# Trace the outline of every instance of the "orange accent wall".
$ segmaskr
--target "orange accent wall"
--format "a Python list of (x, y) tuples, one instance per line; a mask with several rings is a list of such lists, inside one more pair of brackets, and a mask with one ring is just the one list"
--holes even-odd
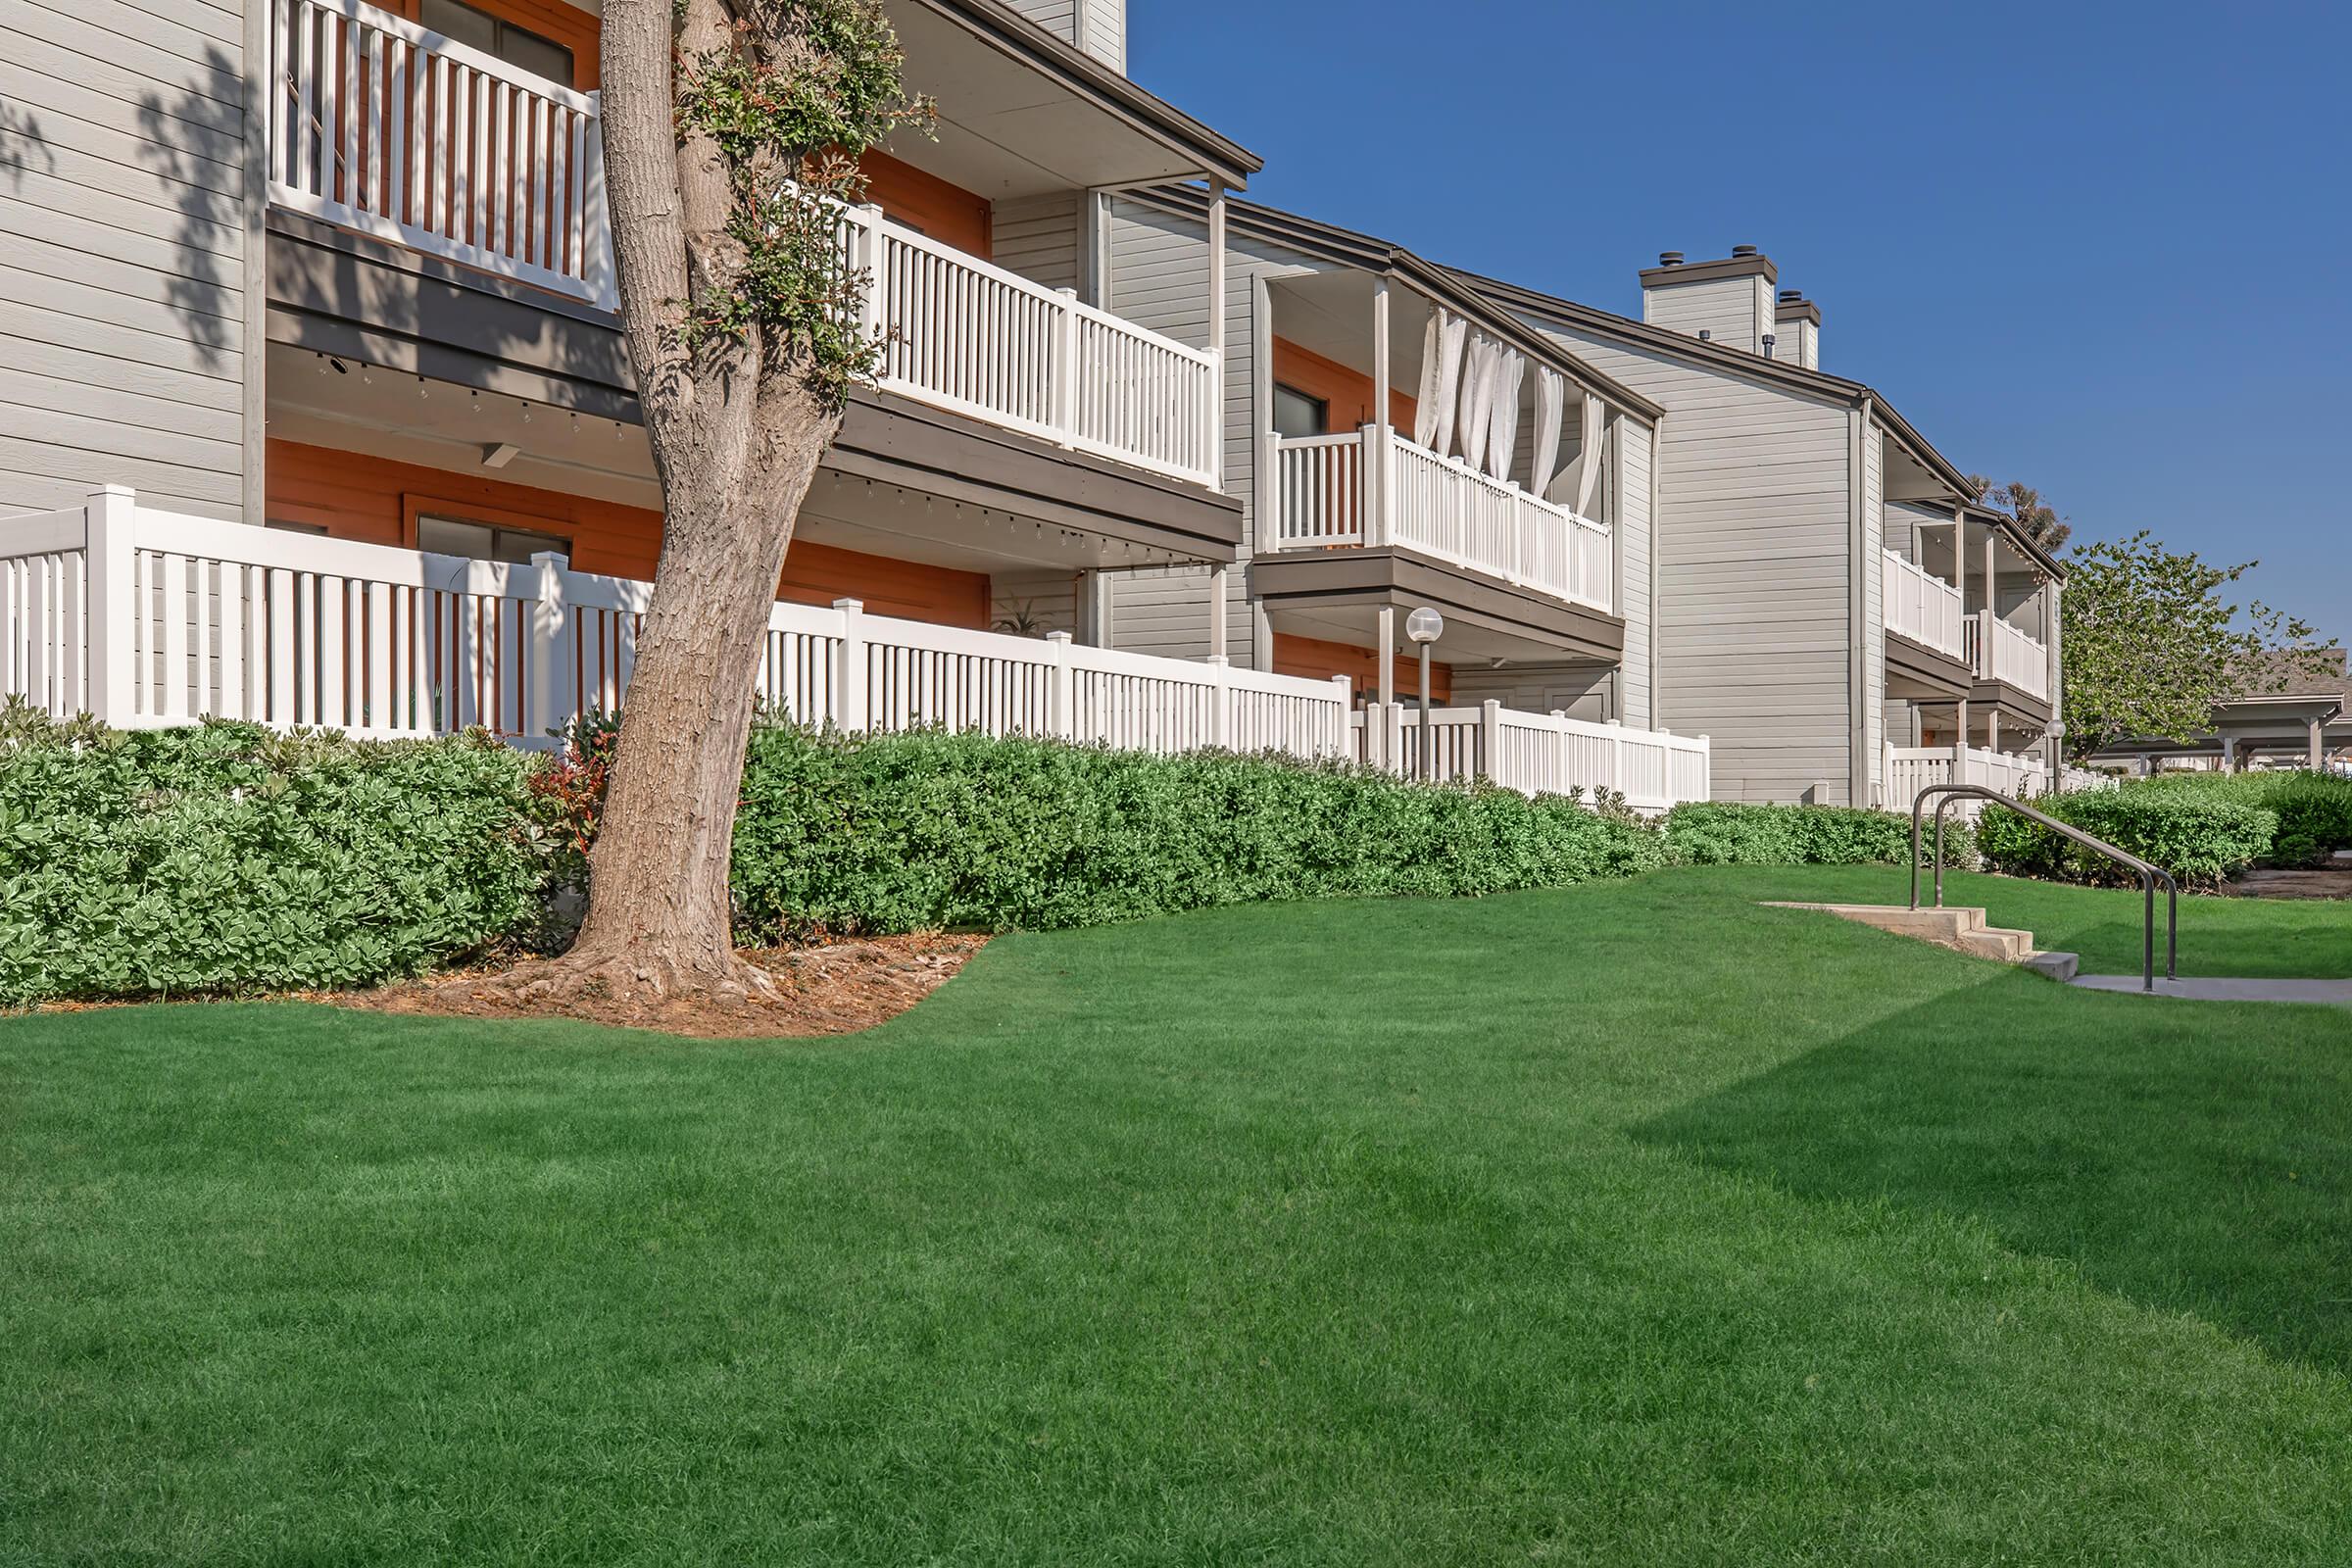
[[(1305, 394), (1328, 401), (1331, 432), (1336, 434), (1353, 430), (1371, 421), (1373, 383), (1371, 377), (1277, 336), (1273, 339), (1272, 379)], [(1390, 425), (1409, 433), (1413, 426), (1418, 401), (1412, 396), (1392, 387), (1390, 401)]]
[[(656, 512), (591, 498), (273, 438), (267, 444), (267, 517), (323, 527), (334, 537), (413, 548), (418, 511), (556, 533), (572, 540), (572, 565), (581, 570), (650, 580), (659, 555), (661, 518)], [(985, 630), (990, 626), (990, 584), (986, 574), (886, 558), (808, 541), (796, 541), (788, 554), (777, 596), (789, 602), (823, 605), (840, 598), (858, 598), (874, 613)]]
[(916, 228), (931, 238), (984, 260), (992, 260), (993, 209), (989, 200), (876, 150), (869, 150), (859, 162), (868, 181), (868, 199), (882, 208), (886, 217)]
[[(1273, 637), (1272, 664), (1276, 673), (1325, 680), (1344, 673), (1350, 678), (1359, 697), (1368, 692), (1377, 698), (1377, 658), (1373, 649), (1278, 632)], [(1418, 658), (1399, 655), (1395, 660), (1395, 687), (1400, 701), (1419, 696)], [(1431, 671), (1432, 700), (1441, 704), (1451, 700), (1451, 671), (1447, 664), (1433, 660)]]
[[(571, 50), (573, 58), (573, 89), (585, 92), (600, 86), (600, 21), (595, 15), (561, 0), (466, 0), (467, 4)], [(382, 0), (384, 8), (412, 22), (418, 21), (420, 8), (416, 0)]]

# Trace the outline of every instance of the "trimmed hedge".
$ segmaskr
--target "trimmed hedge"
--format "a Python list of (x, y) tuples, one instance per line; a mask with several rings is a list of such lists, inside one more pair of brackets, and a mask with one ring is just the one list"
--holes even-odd
[(2307, 769), (2238, 773), (2180, 772), (2123, 784), (2123, 791), (2158, 793), (2182, 800), (2224, 802), (2275, 811), (2278, 826), (2261, 858), (2285, 867), (2323, 862), (2338, 849), (2352, 849), (2352, 778)]
[(360, 743), (329, 735), (278, 736), (254, 725), (219, 723), (166, 730), (116, 732), (88, 722), (61, 724), (16, 703), (0, 712), (0, 1004), (48, 1000), (359, 986), (418, 973), (514, 941), (540, 920), (553, 858), (527, 791), (531, 760), (482, 735), (440, 742)]
[(760, 727), (752, 740), (735, 841), (733, 879), (741, 936), (763, 941), (810, 930), (890, 932), (937, 926), (1055, 928), (1097, 924), (1205, 906), (1271, 900), (1387, 895), (1462, 896), (1626, 876), (1665, 862), (1664, 839), (1652, 828), (1562, 799), (1533, 801), (1496, 787), (1425, 787), (1360, 768), (1217, 754), (1163, 758), (973, 734), (820, 735), (790, 727)]
[[(2061, 795), (2034, 803), (2043, 812), (2170, 871), (2185, 887), (2213, 887), (2267, 854), (2279, 824), (2278, 813), (2263, 808), (2173, 790), (2126, 787), (2117, 790)], [(1987, 869), (2051, 880), (2110, 885), (2134, 883), (2134, 877), (2111, 860), (2074, 845), (2044, 827), (1999, 808), (1988, 808), (1979, 822), (1978, 845)]]
[[(751, 740), (731, 871), (739, 938), (768, 941), (816, 931), (884, 933), (931, 927), (1060, 928), (1253, 901), (1370, 896), (1469, 896), (1627, 876), (1669, 863), (1902, 861), (1908, 821), (1881, 812), (1803, 807), (1684, 806), (1659, 822), (1569, 798), (1531, 799), (1492, 786), (1425, 786), (1350, 765), (1207, 753), (1174, 759), (942, 731), (854, 738), (763, 724)], [(547, 938), (551, 895), (578, 877), (601, 805), (611, 726), (581, 730), (567, 759), (529, 758), (482, 735), (386, 745), (225, 723), (127, 733), (50, 721), (18, 705), (0, 711), (0, 1002), (344, 987), (377, 983)]]
[[(1758, 863), (1822, 864), (1909, 863), (1911, 823), (1908, 816), (1873, 809), (1823, 806), (1771, 806), (1693, 802), (1673, 808), (1665, 817), (1664, 830), (1671, 858), (1685, 864)], [(1947, 818), (1944, 834), (1945, 864), (1963, 866), (1975, 864), (1974, 835), (1966, 823)]]

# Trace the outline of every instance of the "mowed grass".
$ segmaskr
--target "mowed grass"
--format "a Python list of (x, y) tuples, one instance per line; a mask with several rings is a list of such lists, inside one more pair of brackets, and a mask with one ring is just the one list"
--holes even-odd
[(932, 1002), (887, 1028), (841, 1042), (714, 1045), (587, 1029), (398, 1019), (295, 1005), (153, 1007), (0, 1021), (0, 1560), (52, 1563), (2344, 1563), (2352, 1552), (2352, 1015), (2330, 1009), (2176, 1004), (2083, 993), (1754, 898), (1847, 898), (1854, 872), (1693, 872), (1487, 902), (1268, 906), (995, 944)]

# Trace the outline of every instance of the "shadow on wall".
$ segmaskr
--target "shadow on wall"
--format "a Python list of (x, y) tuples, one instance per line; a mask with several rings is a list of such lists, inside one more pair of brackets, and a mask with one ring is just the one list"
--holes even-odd
[[(1898, 1014), (1728, 1090), (1633, 1127), (1632, 1135), (1711, 1167), (1766, 1179), (1803, 1198), (1903, 1203), (1984, 1221), (2011, 1249), (2076, 1262), (2089, 1283), (2146, 1307), (2192, 1313), (2282, 1356), (2352, 1371), (2352, 1053), (2268, 1044), (2260, 1056), (2242, 1049), (2247, 1012), (2181, 1004), (2132, 1015), (2129, 1046), (2101, 1041), (2100, 1012), (2082, 1007), (2086, 1030), (2064, 1054), (1972, 1029), (1966, 994)], [(2151, 1008), (2139, 999), (2116, 998), (2114, 1008)]]
[(0, 98), (0, 180), (11, 190), (21, 189), (27, 170), (50, 175), (56, 172), (56, 156), (43, 138), (41, 123), (37, 117), (16, 104)]
[(138, 105), (143, 161), (163, 181), (178, 213), (172, 237), (176, 266), (164, 275), (168, 301), (179, 315), (202, 365), (213, 373), (234, 373), (241, 349), (241, 251), (245, 242), (244, 167), (245, 117), (236, 98), (243, 75), (237, 60), (216, 46), (209, 46), (202, 67), (228, 96), (227, 100), (192, 90), (173, 89), (143, 94)]

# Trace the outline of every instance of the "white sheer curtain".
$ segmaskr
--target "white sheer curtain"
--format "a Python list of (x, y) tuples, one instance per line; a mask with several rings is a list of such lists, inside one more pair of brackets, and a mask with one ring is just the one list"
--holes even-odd
[(1592, 518), (1597, 497), (1603, 454), (1605, 408), (1599, 399), (1587, 394), (1584, 398), (1582, 434), (1584, 458), (1580, 468), (1575, 511), (1583, 517)]
[(1445, 311), (1433, 309), (1425, 325), (1420, 375), (1412, 439), (1421, 446), (1428, 447), (1435, 435), (1439, 417), (1438, 407), (1444, 370), (1441, 360), (1446, 318)]
[(1557, 472), (1558, 450), (1562, 427), (1565, 379), (1560, 373), (1545, 367), (1537, 367), (1537, 416), (1529, 492), (1540, 497), (1544, 496)]
[(1494, 393), (1487, 453), (1487, 471), (1496, 479), (1508, 480), (1514, 457), (1520, 413), (1520, 398), (1527, 363), (1517, 352), (1504, 350), (1496, 366)]
[(1450, 442), (1456, 421), (1457, 397), (1462, 368), (1463, 348), (1468, 326), (1467, 320), (1435, 310), (1425, 333), (1421, 393), (1416, 412), (1414, 439), (1418, 445), (1443, 454)]
[(1469, 466), (1476, 468), (1482, 461), (1494, 401), (1497, 347), (1482, 333), (1472, 333), (1463, 373), (1458, 450), (1456, 454)]

